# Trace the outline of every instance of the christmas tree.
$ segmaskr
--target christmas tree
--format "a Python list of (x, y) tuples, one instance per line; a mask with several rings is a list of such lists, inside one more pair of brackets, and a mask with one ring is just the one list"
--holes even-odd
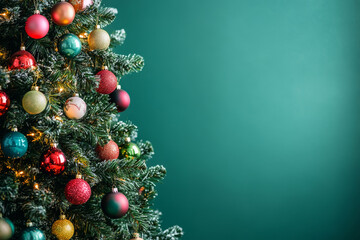
[(55, 0), (0, 0), (0, 7), (0, 121), (1, 127), (0, 184), (0, 239), (75, 239), (179, 239), (183, 234), (182, 229), (176, 226), (163, 230), (160, 224), (161, 213), (153, 208), (151, 201), (157, 194), (154, 185), (165, 177), (166, 169), (162, 166), (146, 166), (154, 151), (149, 141), (137, 141), (137, 127), (129, 121), (125, 122), (119, 119), (119, 112), (126, 110), (130, 103), (130, 95), (120, 87), (125, 75), (143, 70), (144, 60), (137, 54), (123, 55), (113, 52), (114, 48), (124, 43), (126, 35), (124, 30), (118, 30), (109, 35), (103, 28), (113, 22), (117, 13), (117, 9), (101, 6), (101, 0), (72, 0), (68, 2)]

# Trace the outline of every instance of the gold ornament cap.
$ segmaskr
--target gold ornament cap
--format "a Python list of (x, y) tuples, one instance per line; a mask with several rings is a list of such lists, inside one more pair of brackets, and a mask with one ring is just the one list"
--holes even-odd
[(35, 10), (34, 13), (35, 14), (40, 14), (40, 11), (39, 10)]
[(20, 48), (21, 51), (25, 51), (26, 50), (25, 45), (22, 44)]
[(34, 225), (29, 219), (26, 224), (26, 227), (33, 227)]
[(126, 141), (127, 143), (131, 142), (131, 138), (129, 137), (125, 137), (124, 141), (125, 139), (125, 143)]
[(66, 215), (62, 214), (61, 214), (59, 218), (61, 220), (62, 220), (66, 219)]
[(11, 128), (12, 133), (13, 132), (17, 132), (18, 130), (19, 129), (15, 126)]
[(121, 85), (117, 85), (117, 90), (121, 90)]
[(134, 238), (130, 240), (142, 240), (144, 239), (140, 238), (140, 234), (138, 233), (134, 233), (133, 236)]
[(117, 193), (118, 192), (118, 188), (114, 187), (112, 189), (112, 193)]
[(96, 25), (95, 27), (96, 29), (100, 29), (102, 27), (100, 25)]
[(76, 179), (82, 179), (82, 175), (78, 173), (77, 175), (76, 173)]
[(108, 66), (102, 66), (102, 70), (108, 70)]
[(39, 86), (34, 86), (30, 89), (37, 91), (39, 91)]

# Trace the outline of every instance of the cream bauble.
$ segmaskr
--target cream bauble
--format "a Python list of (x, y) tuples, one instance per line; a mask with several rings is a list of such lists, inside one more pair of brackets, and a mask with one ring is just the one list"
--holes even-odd
[(93, 30), (90, 34), (88, 38), (88, 43), (91, 51), (92, 50), (105, 50), (109, 47), (110, 43), (111, 40), (109, 35), (105, 30), (101, 29), (99, 25), (97, 25), (95, 30)]
[(66, 100), (64, 107), (64, 111), (67, 117), (71, 119), (81, 119), (86, 113), (87, 106), (85, 102), (80, 98), (78, 94), (76, 94), (73, 96)]
[(45, 110), (45, 109), (47, 105), (47, 99), (45, 95), (41, 92), (39, 91), (39, 87), (36, 86), (30, 91), (25, 94), (22, 99), (22, 105), (25, 111), (29, 113), (30, 114), (38, 114)]
[(134, 233), (133, 235), (133, 239), (130, 240), (143, 240), (142, 237), (141, 239), (139, 233)]

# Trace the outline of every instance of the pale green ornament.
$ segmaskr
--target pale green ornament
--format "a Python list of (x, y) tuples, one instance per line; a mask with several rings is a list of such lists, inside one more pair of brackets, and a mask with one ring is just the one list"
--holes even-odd
[(45, 110), (45, 109), (47, 105), (47, 99), (45, 95), (41, 92), (39, 91), (39, 87), (36, 86), (30, 91), (25, 94), (22, 100), (22, 105), (25, 111), (29, 113), (30, 114), (38, 114)]
[(92, 50), (105, 50), (109, 47), (110, 43), (111, 40), (109, 35), (105, 30), (101, 29), (99, 25), (97, 25), (95, 30), (93, 30), (90, 34), (88, 38), (88, 43), (91, 51)]

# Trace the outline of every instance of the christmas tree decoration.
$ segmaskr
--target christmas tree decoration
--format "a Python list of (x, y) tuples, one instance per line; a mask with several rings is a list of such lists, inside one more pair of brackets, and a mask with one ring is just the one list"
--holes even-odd
[(46, 36), (49, 30), (49, 23), (47, 19), (42, 15), (40, 15), (40, 11), (38, 10), (36, 10), (33, 15), (28, 18), (25, 24), (25, 30), (29, 37), (30, 37), (34, 39), (40, 39)]
[(11, 56), (9, 61), (8, 68), (10, 70), (22, 69), (35, 68), (37, 64), (35, 59), (32, 54), (28, 52), (25, 50), (25, 46), (21, 46), (20, 51), (19, 51), (15, 53)]
[(138, 233), (134, 233), (133, 236), (134, 237), (130, 240), (142, 240), (144, 239), (140, 238), (140, 234)]
[(75, 34), (69, 33), (67, 34), (65, 34), (59, 39), (58, 44), (58, 50), (60, 54), (67, 58), (71, 59), (77, 56), (81, 51), (82, 45), (80, 39)]
[(21, 233), (20, 240), (46, 240), (46, 237), (43, 231), (42, 231), (36, 227), (35, 228), (32, 222), (27, 222), (26, 226), (28, 227)]
[(74, 96), (67, 99), (64, 106), (64, 111), (66, 116), (70, 119), (81, 119), (86, 114), (87, 106), (85, 102), (80, 98), (78, 94), (74, 94)]
[(91, 188), (89, 184), (84, 180), (83, 180), (81, 175), (79, 173), (77, 176), (76, 174), (76, 179), (74, 179), (68, 182), (65, 188), (65, 196), (66, 198), (71, 204), (76, 205), (80, 205), (86, 203), (89, 199), (91, 195)]
[(111, 93), (110, 95), (111, 101), (115, 103), (119, 112), (123, 112), (124, 111), (129, 107), (130, 103), (130, 97), (128, 93), (124, 90), (121, 89), (120, 85), (118, 85), (116, 90)]
[(109, 94), (113, 92), (117, 87), (117, 79), (116, 77), (111, 71), (107, 70), (107, 67), (104, 67), (104, 69), (98, 72), (96, 75), (99, 76), (100, 80), (99, 86), (96, 90), (98, 93), (103, 94)]
[(117, 144), (113, 141), (111, 139), (108, 143), (103, 146), (98, 145), (96, 149), (96, 151), (98, 155), (101, 160), (110, 160), (117, 159), (119, 155), (119, 148)]
[(10, 106), (10, 99), (8, 95), (3, 91), (1, 90), (1, 86), (0, 88), (0, 116), (4, 115), (6, 113)]
[(6, 157), (15, 158), (19, 158), (23, 156), (26, 152), (28, 148), (28, 142), (25, 136), (21, 133), (17, 131), (17, 128), (13, 128), (12, 131), (4, 135), (1, 141), (1, 149)]
[(91, 32), (88, 38), (88, 43), (91, 51), (92, 50), (105, 50), (109, 47), (111, 39), (110, 38), (109, 34), (104, 30), (100, 28), (100, 25), (96, 25), (96, 29)]
[(65, 215), (61, 215), (59, 220), (55, 221), (52, 226), (52, 234), (54, 234), (58, 240), (67, 240), (71, 239), (74, 234), (74, 226), (71, 221), (67, 220)]
[(0, 240), (6, 240), (10, 239), (13, 235), (15, 231), (15, 229), (13, 224), (10, 219), (4, 218), (3, 219), (1, 212), (0, 214)]
[(80, 12), (85, 10), (85, 9), (93, 4), (93, 1), (91, 0), (69, 0), (69, 4), (70, 2), (73, 6), (76, 12)]
[(128, 137), (125, 139), (127, 143), (123, 146), (120, 148), (120, 152), (123, 157), (129, 159), (139, 158), (141, 155), (141, 151), (139, 147), (134, 143), (130, 142), (130, 138)]
[(51, 11), (51, 13), (52, 21), (56, 24), (60, 26), (64, 26), (68, 25), (72, 23), (75, 17), (75, 10), (72, 4), (69, 3), (64, 0), (62, 0), (62, 1), (54, 5)]
[(34, 86), (31, 91), (28, 92), (23, 96), (22, 101), (22, 105), (25, 111), (33, 115), (38, 114), (44, 111), (47, 105), (47, 99), (45, 95), (41, 92), (40, 93), (39, 88), (38, 86)]
[(113, 188), (111, 193), (109, 193), (103, 196), (101, 203), (101, 207), (105, 215), (113, 219), (115, 219), (123, 217), (127, 212), (129, 207), (129, 203), (128, 200), (124, 194), (120, 193), (119, 193), (117, 188)]
[(65, 155), (58, 147), (57, 149), (57, 144), (52, 144), (54, 145), (44, 152), (41, 156), (40, 163), (40, 169), (45, 172), (54, 175), (58, 175), (62, 173), (65, 169), (67, 162)]

